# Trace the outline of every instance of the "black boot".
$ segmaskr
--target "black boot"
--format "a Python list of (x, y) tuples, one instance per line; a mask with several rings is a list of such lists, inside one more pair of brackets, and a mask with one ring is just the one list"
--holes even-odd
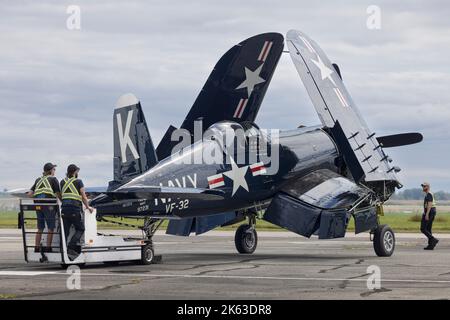
[(423, 249), (426, 250), (432, 250), (432, 244), (431, 246), (432, 242), (432, 238), (428, 238), (428, 245)]
[(438, 243), (439, 241), (437, 238), (433, 238), (431, 241), (430, 245), (433, 250), (434, 248)]

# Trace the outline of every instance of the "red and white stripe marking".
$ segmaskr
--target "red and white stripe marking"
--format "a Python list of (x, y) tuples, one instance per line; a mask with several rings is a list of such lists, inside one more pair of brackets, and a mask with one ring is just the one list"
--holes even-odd
[(305, 37), (299, 36), (302, 41), (311, 53), (316, 53), (316, 52), (312, 46), (309, 42), (309, 41), (304, 38)]
[(258, 57), (258, 61), (266, 62), (265, 61), (270, 51), (273, 44), (273, 42), (271, 41), (265, 41), (265, 42), (260, 53)]
[(259, 162), (252, 165), (250, 165), (250, 169), (252, 173), (253, 176), (257, 176), (259, 175), (266, 174), (266, 169), (263, 163), (261, 162)]
[(215, 175), (207, 177), (208, 182), (209, 186), (210, 189), (217, 188), (223, 186), (224, 186), (224, 179), (222, 174), (218, 174), (216, 175)]
[(241, 118), (248, 102), (248, 99), (246, 98), (244, 99), (240, 99), (240, 100), (236, 108), (235, 112), (233, 116), (235, 118)]
[(334, 91), (336, 95), (340, 101), (343, 106), (345, 107), (349, 107), (349, 105), (343, 95), (339, 89), (340, 88), (333, 88)]

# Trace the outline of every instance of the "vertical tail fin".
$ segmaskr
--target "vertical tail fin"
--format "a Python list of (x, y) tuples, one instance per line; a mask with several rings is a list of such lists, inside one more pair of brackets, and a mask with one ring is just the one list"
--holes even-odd
[(114, 189), (118, 186), (128, 181), (132, 178), (146, 171), (152, 167), (158, 162), (154, 147), (139, 100), (131, 93), (120, 96), (115, 106), (113, 119), (114, 143), (114, 180), (110, 182), (109, 189)]

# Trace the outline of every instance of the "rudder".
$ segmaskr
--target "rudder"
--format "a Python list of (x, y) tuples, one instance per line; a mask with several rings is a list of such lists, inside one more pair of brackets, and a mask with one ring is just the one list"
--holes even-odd
[(109, 183), (108, 189), (112, 190), (140, 174), (148, 170), (158, 162), (155, 150), (145, 119), (139, 100), (133, 94), (129, 93), (120, 97), (116, 103), (113, 118), (114, 152), (113, 167), (114, 165), (114, 180)]

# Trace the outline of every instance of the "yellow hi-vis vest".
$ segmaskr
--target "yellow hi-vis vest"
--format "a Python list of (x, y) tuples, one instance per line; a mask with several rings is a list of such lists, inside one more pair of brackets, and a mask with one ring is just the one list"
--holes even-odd
[(56, 196), (48, 180), (49, 176), (44, 176), (40, 178), (40, 180), (36, 183), (35, 188), (35, 190), (33, 196), (35, 197), (42, 194), (46, 194), (52, 196), (52, 197), (56, 197)]
[(436, 208), (436, 202), (434, 194), (430, 192), (427, 192), (431, 194), (433, 199), (432, 204), (432, 208)]
[(71, 178), (66, 178), (64, 179), (65, 183), (62, 189), (62, 200), (70, 199), (73, 200), (82, 201), (82, 198), (76, 187), (75, 187), (73, 183), (78, 178), (73, 177)]

